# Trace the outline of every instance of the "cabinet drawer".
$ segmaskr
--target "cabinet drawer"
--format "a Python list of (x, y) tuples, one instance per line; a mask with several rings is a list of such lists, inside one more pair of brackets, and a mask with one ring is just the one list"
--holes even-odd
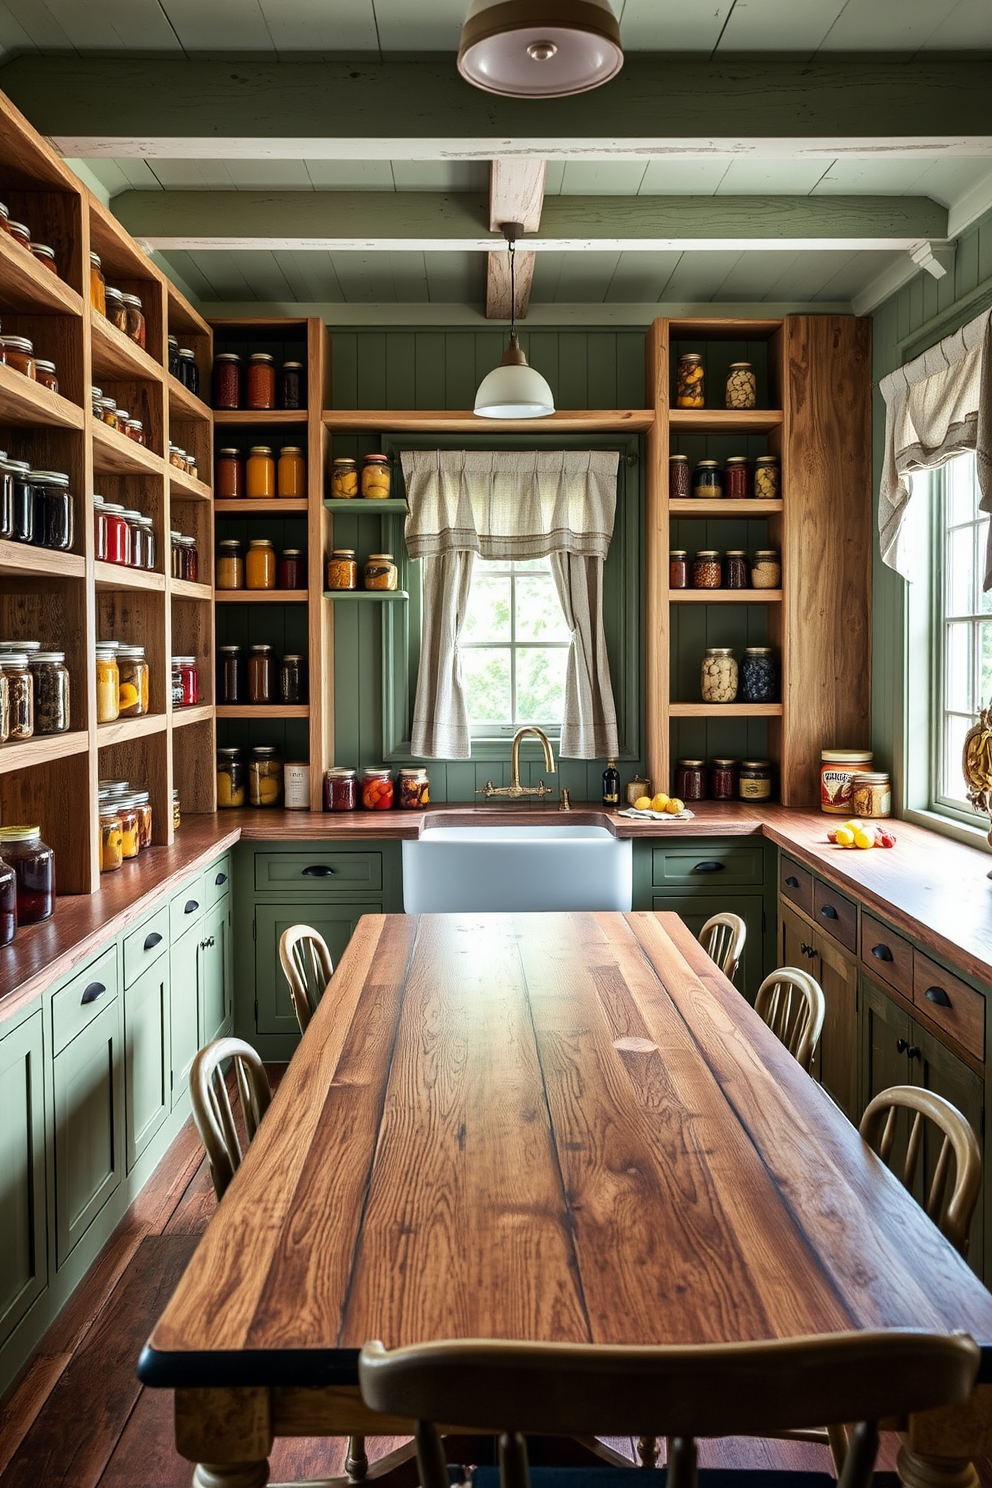
[(227, 854), (207, 869), (203, 875), (203, 894), (205, 907), (209, 908), (231, 890), (231, 855)]
[(169, 940), (169, 907), (165, 904), (155, 915), (125, 937), (123, 943), (124, 988), (130, 987), (146, 969), (168, 950)]
[(855, 950), (857, 943), (857, 905), (835, 889), (818, 879), (814, 879), (811, 918), (822, 930), (847, 949)]
[(57, 1055), (107, 1006), (113, 1002), (118, 993), (117, 947), (113, 945), (54, 995), (52, 1001), (53, 1037), (53, 1054)]
[(255, 889), (260, 890), (292, 890), (295, 894), (324, 898), (328, 895), (377, 892), (382, 888), (382, 858), (379, 852), (342, 853), (319, 850), (312, 853), (256, 853), (255, 858)]
[(703, 841), (696, 845), (658, 846), (652, 850), (652, 884), (656, 887), (691, 884), (716, 889), (724, 885), (762, 885), (764, 876), (764, 854), (760, 847), (726, 847), (722, 845), (710, 847)]
[(781, 858), (780, 880), (780, 893), (808, 915), (812, 913), (813, 887), (813, 874), (792, 859), (785, 856)]
[(913, 1001), (932, 1021), (977, 1058), (984, 1059), (985, 1047), (985, 999), (980, 993), (917, 951), (914, 960)]
[(170, 934), (173, 941), (177, 940), (185, 931), (201, 917), (204, 907), (204, 897), (202, 876), (198, 876), (189, 881), (181, 892), (171, 898), (169, 908)]
[(913, 984), (913, 948), (909, 942), (882, 922), (863, 912), (861, 924), (861, 942), (860, 961), (871, 976), (887, 983), (908, 998)]

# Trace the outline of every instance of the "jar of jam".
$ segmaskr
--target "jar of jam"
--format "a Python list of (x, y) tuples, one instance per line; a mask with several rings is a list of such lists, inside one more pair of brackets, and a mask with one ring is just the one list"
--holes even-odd
[(9, 220), (7, 230), (10, 236), (14, 238), (19, 245), (30, 251), (30, 231), (26, 224), (17, 221)]
[(715, 758), (710, 762), (709, 783), (711, 799), (718, 801), (731, 801), (738, 799), (739, 783), (738, 763), (736, 759), (724, 758)]
[(182, 688), (182, 706), (193, 706), (199, 704), (201, 700), (199, 670), (198, 663), (195, 656), (189, 655), (180, 658), (180, 672)]
[(332, 590), (356, 590), (358, 586), (358, 568), (354, 549), (334, 549), (327, 563), (327, 589)]
[(743, 456), (727, 457), (724, 469), (724, 478), (725, 496), (729, 499), (745, 499), (751, 496), (750, 481), (750, 474), (747, 458)]
[(179, 380), (194, 396), (198, 396), (200, 383), (199, 370), (196, 363), (195, 352), (189, 348), (181, 348), (178, 355), (179, 359)]
[(105, 312), (107, 320), (117, 329), (126, 335), (127, 319), (127, 311), (125, 307), (121, 290), (107, 284), (105, 291), (106, 308)]
[(119, 671), (116, 657), (117, 645), (98, 645), (96, 649), (96, 716), (98, 724), (116, 721), (119, 716)]
[(241, 646), (228, 644), (218, 647), (218, 700), (223, 705), (234, 705), (242, 703), (246, 700), (246, 693), (244, 671), (244, 660)]
[(306, 405), (304, 382), (304, 370), (302, 362), (294, 360), (283, 362), (281, 367), (279, 405), (284, 410), (302, 410)]
[(391, 471), (387, 455), (373, 453), (365, 456), (361, 476), (361, 495), (367, 499), (388, 499), (391, 491)]
[(146, 347), (146, 323), (141, 299), (135, 294), (123, 293), (122, 298), (126, 314), (125, 333), (129, 339), (142, 348)]
[(58, 393), (59, 387), (56, 367), (54, 362), (45, 359), (35, 358), (36, 381), (51, 392)]
[(275, 391), (276, 381), (273, 355), (268, 353), (258, 352), (250, 354), (247, 376), (247, 394), (246, 405), (249, 410), (273, 410), (276, 405)]
[(126, 436), (128, 423), (130, 419), (130, 412), (118, 406), (115, 409), (115, 427), (118, 432)]
[(245, 763), (242, 749), (234, 747), (222, 747), (217, 750), (216, 784), (217, 790), (217, 805), (219, 809), (232, 809), (245, 805), (247, 779)]
[(277, 471), (277, 494), (279, 498), (290, 499), (306, 499), (307, 492), (306, 464), (301, 446), (282, 446)]
[(239, 590), (245, 587), (244, 561), (241, 542), (236, 539), (223, 539), (217, 543), (215, 586), (217, 590)]
[(728, 410), (753, 410), (756, 406), (756, 377), (750, 362), (732, 362), (728, 369), (725, 393), (725, 405)]
[(699, 353), (685, 353), (679, 357), (676, 376), (676, 407), (690, 409), (705, 407), (703, 358)]
[(265, 446), (252, 446), (246, 466), (246, 494), (248, 498), (270, 500), (276, 498), (276, 466), (271, 447)]
[(58, 271), (54, 250), (51, 246), (37, 242), (31, 242), (29, 248), (34, 258), (58, 277)]
[(690, 497), (690, 476), (687, 456), (683, 454), (674, 454), (669, 457), (669, 497), (673, 500), (684, 499)]
[(172, 657), (170, 671), (171, 679), (171, 694), (172, 704), (174, 709), (182, 706), (183, 692), (181, 657)]
[(307, 689), (306, 684), (305, 659), (302, 654), (285, 654), (281, 660), (279, 668), (279, 693), (280, 701), (285, 704), (297, 704), (305, 702)]
[(53, 914), (56, 896), (54, 851), (41, 840), (40, 826), (0, 826), (0, 856), (14, 871), (17, 883), (17, 924), (23, 926), (47, 919)]
[(683, 590), (689, 587), (689, 574), (687, 550), (670, 550), (669, 588), (673, 590)]
[(705, 800), (706, 783), (705, 763), (702, 759), (678, 759), (675, 777), (675, 795), (684, 802)]
[(117, 660), (119, 679), (119, 717), (138, 717), (149, 713), (149, 668), (144, 646), (120, 645), (117, 650)]
[(123, 866), (123, 828), (120, 814), (114, 805), (107, 802), (99, 806), (100, 852), (100, 874), (116, 871)]
[(773, 455), (758, 456), (755, 462), (754, 483), (754, 497), (762, 499), (778, 499), (781, 494), (780, 469), (778, 457)]
[(283, 767), (277, 751), (273, 746), (256, 746), (251, 749), (248, 768), (249, 800), (251, 806), (258, 807), (275, 807), (279, 805), (282, 797), (283, 779)]
[(391, 554), (387, 553), (370, 554), (364, 565), (364, 589), (369, 590), (381, 590), (396, 591), (398, 583), (398, 571)]
[(697, 462), (692, 475), (692, 495), (694, 499), (718, 500), (724, 496), (723, 473), (717, 461), (708, 459)]
[(15, 935), (17, 922), (17, 881), (13, 868), (0, 858), (0, 947), (10, 944)]
[(124, 515), (124, 508), (122, 504), (105, 501), (103, 507), (107, 530), (107, 562), (124, 565), (129, 564), (131, 532)]
[(29, 668), (32, 674), (34, 695), (34, 721), (36, 734), (49, 735), (67, 731), (70, 725), (70, 678), (65, 662), (65, 653), (58, 651), (38, 651), (29, 657)]
[(243, 499), (245, 494), (245, 473), (244, 462), (237, 448), (226, 447), (219, 450), (215, 463), (215, 498), (220, 499)]
[(426, 767), (402, 767), (398, 773), (399, 798), (397, 803), (401, 809), (421, 809), (429, 805), (429, 781)]
[(758, 760), (742, 760), (739, 773), (739, 798), (745, 801), (766, 801), (771, 799), (772, 791), (772, 764), (767, 758)]
[(362, 807), (371, 810), (382, 810), (392, 808), (394, 800), (394, 785), (389, 769), (368, 767), (363, 769), (361, 779)]
[(307, 588), (307, 578), (303, 550), (292, 548), (283, 550), (277, 565), (277, 587), (281, 590), (303, 590)]
[(269, 539), (251, 539), (245, 561), (245, 587), (250, 590), (270, 590), (276, 588), (276, 558), (273, 542)]
[(735, 590), (742, 590), (749, 587), (749, 566), (745, 550), (726, 550), (723, 561), (723, 588)]
[(353, 769), (345, 767), (333, 767), (324, 772), (323, 783), (323, 811), (348, 811), (356, 809), (358, 804), (358, 791), (357, 772)]
[(213, 372), (213, 407), (218, 410), (236, 410), (242, 408), (241, 385), (241, 357), (235, 353), (219, 353), (214, 357)]
[(0, 667), (7, 682), (8, 698), (8, 739), (15, 741), (22, 741), (31, 738), (34, 733), (34, 681), (28, 665), (28, 655), (26, 651), (9, 650), (0, 653)]
[(275, 701), (275, 660), (272, 646), (268, 644), (254, 644), (249, 647), (248, 668), (248, 703), (257, 705), (270, 704)]
[(722, 581), (722, 569), (719, 552), (715, 550), (700, 550), (694, 555), (692, 585), (693, 589), (720, 589)]
[(330, 481), (330, 494), (333, 499), (349, 499), (357, 497), (359, 493), (359, 479), (357, 462), (354, 458), (338, 457), (333, 460)]
[(751, 566), (751, 584), (754, 589), (778, 589), (781, 585), (781, 565), (779, 553), (775, 550), (757, 550), (754, 555)]
[(90, 266), (90, 280), (89, 295), (91, 305), (106, 316), (106, 282), (102, 267), (102, 261), (98, 254), (91, 252), (89, 256)]
[(11, 335), (0, 338), (0, 347), (2, 347), (4, 363), (31, 380), (36, 380), (36, 369), (34, 357), (33, 343), (29, 338)]
[(750, 703), (773, 703), (779, 701), (779, 666), (769, 646), (745, 647), (740, 666), (740, 696), (742, 701)]

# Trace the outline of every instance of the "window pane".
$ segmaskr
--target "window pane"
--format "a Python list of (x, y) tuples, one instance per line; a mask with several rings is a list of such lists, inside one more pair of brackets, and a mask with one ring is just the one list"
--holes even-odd
[(974, 705), (976, 710), (992, 701), (992, 622), (979, 622), (978, 627), (978, 636), (979, 684), (980, 694)]
[(549, 578), (522, 576), (516, 579), (516, 641), (569, 641), (569, 634), (553, 581)]
[(509, 578), (480, 573), (477, 563), (471, 586), (466, 620), (462, 633), (462, 641), (506, 641), (510, 640), (511, 582)]
[(512, 724), (509, 651), (505, 649), (480, 648), (460, 651), (462, 674), (466, 692), (469, 717), (473, 723), (494, 723), (504, 725)]
[(945, 719), (945, 737), (942, 776), (938, 786), (939, 793), (951, 801), (958, 802), (967, 809), (972, 809), (965, 799), (965, 783), (961, 768), (961, 760), (965, 736), (973, 721), (970, 717), (957, 714), (948, 714)]
[(517, 721), (522, 722), (537, 722), (560, 721), (563, 714), (564, 681), (567, 652), (565, 648), (527, 648), (517, 652)]
[(977, 514), (977, 498), (976, 463), (973, 453), (953, 457), (944, 467), (948, 525), (954, 525), (974, 518)]
[(972, 662), (972, 627), (966, 622), (948, 624), (945, 663), (945, 707), (963, 712), (971, 712), (974, 706), (972, 698), (973, 669)]
[(948, 562), (946, 599), (948, 616), (973, 614), (975, 561), (975, 528), (969, 524), (948, 534), (947, 545)]

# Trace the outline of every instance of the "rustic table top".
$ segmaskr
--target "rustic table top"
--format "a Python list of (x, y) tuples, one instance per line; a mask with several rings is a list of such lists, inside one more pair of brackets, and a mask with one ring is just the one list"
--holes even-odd
[(986, 1350), (981, 1378), (992, 1377), (992, 1296), (701, 950), (677, 915), (646, 913), (365, 916), (345, 953), (265, 1121), (141, 1358), (146, 1383), (168, 1386), (354, 1383), (357, 1350), (370, 1337), (392, 1346), (440, 1337), (484, 1336), (642, 1344), (753, 1339), (889, 1325), (968, 1330)]

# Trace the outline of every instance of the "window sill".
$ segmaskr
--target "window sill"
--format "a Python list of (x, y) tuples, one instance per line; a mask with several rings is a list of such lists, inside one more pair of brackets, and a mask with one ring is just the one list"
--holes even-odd
[(978, 849), (992, 856), (992, 847), (988, 840), (988, 833), (981, 828), (956, 821), (937, 812), (925, 810), (905, 810), (902, 819), (933, 831), (950, 839)]

